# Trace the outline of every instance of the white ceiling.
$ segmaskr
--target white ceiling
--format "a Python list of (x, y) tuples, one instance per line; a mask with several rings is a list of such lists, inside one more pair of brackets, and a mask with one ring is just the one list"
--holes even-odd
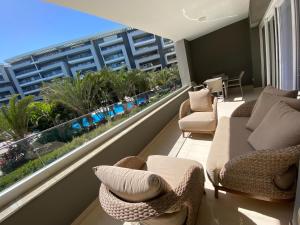
[(249, 0), (146, 0), (61, 0), (45, 0), (54, 3), (104, 18), (132, 27), (139, 29), (165, 37), (169, 38), (175, 41), (183, 39), (191, 40), (197, 37), (201, 36), (248, 17), (249, 9)]

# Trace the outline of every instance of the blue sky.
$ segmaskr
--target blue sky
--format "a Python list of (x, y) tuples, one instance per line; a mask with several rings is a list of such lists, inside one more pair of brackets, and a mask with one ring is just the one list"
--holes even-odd
[(109, 31), (124, 27), (123, 25), (116, 23), (97, 17), (93, 16), (46, 2), (42, 0), (0, 0), (0, 6), (1, 10), (0, 17), (1, 30), (0, 37), (0, 63), (6, 59), (14, 56), (51, 45), (101, 32)]

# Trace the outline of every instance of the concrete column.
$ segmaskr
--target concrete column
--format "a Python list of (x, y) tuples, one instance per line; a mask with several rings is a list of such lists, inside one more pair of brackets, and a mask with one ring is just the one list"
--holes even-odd
[(183, 86), (188, 85), (188, 86), (191, 85), (192, 80), (193, 82), (191, 71), (192, 71), (191, 68), (190, 56), (188, 46), (188, 41), (183, 39), (184, 40), (176, 41), (175, 44), (176, 54), (178, 63), (178, 67), (182, 84)]

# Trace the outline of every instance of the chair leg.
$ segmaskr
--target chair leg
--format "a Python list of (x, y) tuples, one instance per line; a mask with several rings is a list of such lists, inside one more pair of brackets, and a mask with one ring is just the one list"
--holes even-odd
[(182, 133), (183, 138), (186, 138), (185, 133), (183, 130)]
[(242, 84), (240, 82), (240, 86), (242, 98), (243, 100), (243, 95)]
[(219, 194), (218, 189), (219, 188), (215, 187), (215, 198), (218, 199), (219, 198)]

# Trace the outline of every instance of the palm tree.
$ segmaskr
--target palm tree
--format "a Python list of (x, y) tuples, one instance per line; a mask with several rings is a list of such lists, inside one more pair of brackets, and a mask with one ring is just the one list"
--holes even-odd
[(8, 134), (13, 140), (16, 140), (24, 138), (28, 132), (28, 125), (30, 114), (31, 108), (30, 110), (29, 104), (33, 101), (34, 97), (32, 96), (27, 96), (20, 100), (18, 100), (18, 95), (14, 95), (10, 100), (8, 106), (4, 105), (1, 109), (0, 116), (0, 132)]
[(42, 91), (42, 94), (45, 99), (63, 104), (74, 110), (80, 115), (84, 115), (89, 113), (99, 107), (98, 102), (102, 98), (103, 94), (102, 87), (102, 82), (99, 76), (91, 73), (86, 75), (82, 79), (80, 75), (78, 75), (74, 78), (67, 78), (56, 80), (52, 83), (46, 84)]

